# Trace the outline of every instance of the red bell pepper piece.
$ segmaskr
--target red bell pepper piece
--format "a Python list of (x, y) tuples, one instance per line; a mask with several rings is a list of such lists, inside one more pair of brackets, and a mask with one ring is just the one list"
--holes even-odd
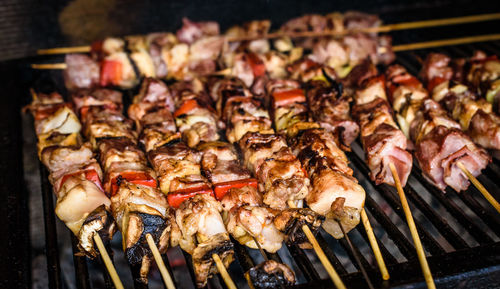
[(255, 179), (243, 179), (245, 180), (240, 180), (225, 182), (215, 184), (215, 189), (214, 187), (215, 195), (216, 199), (220, 201), (227, 193), (230, 189), (237, 188), (241, 188), (247, 186), (251, 186), (257, 189), (258, 183), (259, 182)]
[(281, 91), (273, 93), (273, 97), (274, 105), (275, 109), (277, 107), (286, 106), (290, 104), (296, 103), (305, 102), (306, 100), (304, 93), (302, 89), (290, 89), (292, 90)]
[(433, 77), (429, 82), (427, 86), (429, 93), (432, 93), (434, 88), (440, 84), (446, 81), (446, 79), (442, 77)]
[(140, 172), (133, 171), (129, 172), (124, 172), (120, 173), (120, 175), (112, 179), (111, 184), (111, 196), (113, 196), (117, 192), (119, 187), (118, 182), (118, 178), (120, 178), (126, 180), (131, 183), (141, 185), (148, 186), (153, 188), (157, 188), (157, 183), (155, 179), (148, 174), (144, 172)]
[(167, 200), (170, 206), (177, 209), (181, 204), (184, 201), (193, 197), (198, 194), (209, 194), (213, 196), (214, 196), (213, 190), (207, 185), (203, 185), (203, 186), (184, 189), (175, 191), (176, 192), (170, 192), (167, 196)]
[(100, 85), (104, 87), (110, 85), (119, 85), (122, 79), (122, 63), (118, 61), (112, 60), (103, 60), (101, 63), (100, 81)]
[(248, 52), (247, 57), (248, 62), (252, 69), (254, 76), (257, 77), (265, 75), (266, 71), (266, 68), (264, 62), (254, 53), (249, 53)]
[(62, 179), (60, 185), (58, 189), (59, 190), (68, 179), (72, 176), (77, 176), (81, 174), (85, 174), (84, 175), (87, 180), (92, 182), (97, 186), (103, 191), (102, 184), (98, 174), (94, 169), (90, 169), (88, 170), (75, 172), (75, 173), (65, 175)]
[(198, 107), (199, 107), (198, 102), (194, 99), (189, 99), (182, 103), (182, 105), (174, 112), (173, 116), (176, 117), (185, 114), (194, 109)]

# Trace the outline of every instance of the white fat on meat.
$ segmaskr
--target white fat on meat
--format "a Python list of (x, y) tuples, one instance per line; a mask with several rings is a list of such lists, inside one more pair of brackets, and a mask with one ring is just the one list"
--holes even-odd
[(92, 182), (80, 177), (71, 176), (64, 183), (58, 193), (58, 198), (56, 203), (55, 212), (58, 217), (62, 220), (76, 236), (87, 216), (97, 208), (104, 204), (107, 208), (111, 204), (109, 199), (100, 188), (99, 188)]

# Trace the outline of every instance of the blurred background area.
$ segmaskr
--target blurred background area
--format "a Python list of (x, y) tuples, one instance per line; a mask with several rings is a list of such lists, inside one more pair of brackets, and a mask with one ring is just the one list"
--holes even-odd
[(44, 48), (87, 44), (95, 40), (108, 36), (119, 36), (159, 31), (173, 31), (181, 26), (181, 21), (184, 16), (194, 20), (213, 20), (219, 22), (223, 31), (232, 25), (255, 19), (271, 19), (274, 27), (293, 17), (309, 13), (321, 13), (337, 11), (358, 10), (363, 12), (379, 14), (386, 24), (414, 20), (460, 16), (497, 11), (500, 1), (482, 0), (441, 0), (437, 1), (427, 0), (351, 0), (347, 1), (259, 0), (250, 1), (216, 0), (212, 1), (202, 0), (146, 0), (142, 1), (120, 0), (0, 0), (0, 60), (15, 59), (34, 55), (37, 49)]

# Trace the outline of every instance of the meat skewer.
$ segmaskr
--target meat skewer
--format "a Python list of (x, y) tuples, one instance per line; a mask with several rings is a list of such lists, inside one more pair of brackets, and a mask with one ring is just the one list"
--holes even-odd
[(424, 175), (435, 186), (442, 190), (449, 186), (458, 191), (466, 189), (469, 184), (468, 178), (457, 165), (459, 161), (476, 177), (488, 165), (490, 158), (484, 149), (475, 145), (472, 141), (461, 129), (460, 124), (451, 119), (440, 105), (429, 97), (427, 92), (416, 78), (407, 73), (402, 66), (393, 66), (386, 70), (390, 87), (389, 89), (394, 110), (397, 114), (397, 119), (406, 135), (414, 141), (416, 149), (415, 154)]
[[(308, 193), (308, 180), (298, 161), (287, 146), (283, 138), (275, 134), (271, 126), (271, 121), (267, 112), (262, 106), (262, 100), (252, 96), (241, 81), (233, 79), (223, 79), (210, 88), (213, 99), (217, 101), (217, 108), (222, 120), (226, 122), (227, 129), (226, 134), (231, 142), (237, 142), (243, 153), (246, 167), (257, 176), (260, 182), (259, 187), (264, 193), (264, 202), (272, 208), (285, 209), (287, 203), (290, 208), (296, 208), (298, 203), (301, 207), (303, 197)], [(344, 284), (322, 251), (308, 225), (307, 216), (311, 214), (303, 209), (299, 209), (291, 214), (304, 215), (295, 227), (301, 228), (306, 237), (312, 245), (333, 281), (338, 288), (345, 288)], [(280, 183), (288, 183), (288, 190), (284, 191), (280, 188)], [(317, 225), (312, 224), (317, 230)]]
[[(156, 188), (157, 183), (154, 174), (151, 169), (147, 167), (147, 161), (144, 155), (136, 146), (136, 135), (132, 128), (131, 123), (121, 115), (122, 105), (121, 93), (104, 89), (90, 91), (80, 91), (73, 94), (73, 101), (83, 121), (86, 136), (100, 155), (100, 161), (104, 169), (105, 175), (104, 189), (111, 197), (111, 208), (123, 236), (123, 247), (130, 265), (140, 270), (134, 281), (139, 283), (146, 284), (151, 260), (151, 256), (155, 257), (154, 251), (158, 250), (157, 246), (164, 252), (168, 246), (171, 229), (169, 211), (166, 199)], [(170, 275), (164, 275), (166, 269), (162, 259), (156, 260), (160, 269), (166, 285), (173, 289), (173, 284)], [(152, 243), (155, 248), (151, 248)]]
[[(484, 99), (476, 100), (474, 95), (463, 85), (446, 80), (446, 77), (451, 77), (451, 68), (446, 66), (450, 60), (446, 55), (438, 54), (430, 54), (425, 61), (425, 69), (421, 71), (421, 76), (428, 80), (428, 85), (432, 92), (432, 98), (436, 101), (440, 102), (444, 107), (448, 109), (450, 115), (459, 122), (463, 131), (468, 133), (475, 142), (486, 148), (494, 149), (498, 152), (497, 146), (500, 139), (500, 127), (496, 119), (500, 119), (491, 110), (491, 106), (488, 106)], [(392, 66), (388, 72), (394, 80), (399, 79), (399, 90), (418, 92), (425, 95), (421, 84), (403, 68), (400, 66)], [(467, 168), (462, 162), (457, 161), (457, 166), (477, 188), (492, 205), (496, 210), (500, 212), (500, 205)], [(403, 82), (406, 78), (406, 83)]]
[[(349, 117), (349, 102), (348, 97), (344, 96), (342, 84), (333, 81), (321, 80), (311, 80), (306, 85), (306, 96), (310, 111), (314, 119), (318, 120), (317, 114), (321, 115), (320, 117), (328, 122), (324, 125), (320, 123), (325, 130), (332, 133), (334, 137), (335, 143), (340, 148), (346, 151), (350, 151), (350, 144), (357, 135), (360, 127)], [(360, 213), (361, 219), (368, 237), (371, 246), (377, 261), (383, 280), (388, 280), (390, 277), (368, 217), (363, 207)], [(347, 159), (343, 153), (338, 150), (337, 155), (341, 156), (340, 163), (345, 162)], [(325, 75), (324, 67), (320, 75), (316, 74), (315, 78), (321, 75)], [(352, 178), (352, 171), (345, 170)], [(331, 98), (334, 94), (337, 98)], [(335, 147), (331, 143), (329, 147)], [(354, 71), (359, 69), (355, 66)], [(342, 235), (347, 236), (343, 231)], [(321, 105), (318, 103), (326, 103)], [(340, 226), (342, 230), (345, 228)]]
[[(364, 148), (368, 155), (367, 162), (372, 164), (370, 168), (372, 171), (372, 180), (379, 184), (383, 182), (395, 186), (397, 190), (415, 246), (423, 274), (428, 288), (435, 288), (435, 284), (415, 225), (411, 210), (406, 199), (403, 187), (411, 170), (412, 160), (411, 154), (406, 151), (406, 138), (402, 131), (396, 125), (392, 117), (392, 112), (386, 95), (384, 77), (379, 75), (370, 77), (362, 81), (359, 88), (355, 91), (355, 98), (356, 104), (353, 109), (355, 116), (360, 123), (362, 140)], [(373, 169), (376, 168), (373, 164), (378, 162), (369, 154), (374, 151), (367, 148), (374, 147), (377, 151), (377, 143), (382, 143), (378, 147), (378, 151), (382, 158), (380, 165), (379, 170), (384, 172), (383, 179), (374, 178)], [(400, 173), (404, 173), (402, 182), (400, 177)], [(374, 69), (368, 67), (368, 71)], [(380, 148), (386, 146), (385, 150)], [(383, 156), (385, 152), (388, 156)], [(392, 180), (389, 179), (392, 174)]]
[[(197, 286), (202, 287), (206, 284), (208, 277), (215, 272), (214, 263), (229, 288), (235, 288), (234, 284), (224, 267), (229, 265), (233, 257), (233, 245), (230, 241), (220, 214), (221, 206), (214, 198), (214, 194), (209, 182), (201, 175), (200, 162), (201, 158), (200, 153), (188, 147), (181, 139), (181, 134), (176, 132), (175, 122), (171, 112), (177, 107), (176, 120), (193, 118), (199, 120), (205, 120), (190, 113), (184, 102), (197, 101), (190, 95), (177, 94), (174, 98), (164, 83), (155, 79), (146, 79), (143, 83), (139, 94), (134, 97), (133, 103), (129, 109), (129, 116), (137, 122), (137, 126), (141, 133), (140, 140), (147, 153), (150, 162), (158, 174), (158, 178), (160, 189), (167, 197), (169, 203), (175, 210), (175, 223), (178, 233), (176, 238), (181, 248), (192, 255)], [(197, 145), (200, 136), (207, 136), (206, 129), (209, 122), (205, 121), (202, 128), (195, 129), (194, 133), (197, 137), (197, 142), (192, 144)], [(195, 105), (191, 107), (206, 115), (206, 111), (200, 109)], [(187, 134), (187, 138), (191, 140), (192, 134)]]
[[(256, 228), (255, 222), (259, 223), (259, 213), (270, 214), (265, 208), (258, 208), (259, 202), (261, 205), (261, 199), (254, 187), (257, 187), (257, 181), (250, 178), (250, 174), (239, 165), (237, 155), (228, 143), (209, 141), (214, 137), (204, 138), (210, 142), (203, 142), (196, 147), (202, 155), (201, 162), (201, 170), (213, 185), (215, 196), (221, 203), (224, 213), (225, 224), (229, 233), (240, 242), (250, 247), (256, 247), (248, 239), (248, 233), (241, 233), (249, 228)], [(176, 122), (184, 124), (187, 117), (200, 120), (207, 115), (208, 108), (202, 109), (197, 102), (206, 104), (206, 100), (197, 100), (202, 97), (193, 91), (193, 85), (188, 83), (179, 84), (171, 86), (171, 93), (174, 99), (173, 103), (180, 103), (176, 112)], [(252, 276), (262, 278), (263, 274), (280, 275), (271, 282), (272, 278), (268, 278), (269, 284), (258, 281), (251, 286), (262, 288), (267, 288), (282, 279), (287, 284), (294, 284), (294, 275), (289, 268), (283, 265), (273, 263), (265, 266), (261, 264), (257, 273), (253, 271)], [(158, 92), (162, 91), (164, 95), (168, 93), (165, 85), (163, 90), (158, 89), (152, 90), (144, 87), (157, 87), (161, 82), (152, 79), (148, 79), (143, 82), (142, 97), (137, 96), (128, 113), (136, 119), (142, 114), (138, 106), (146, 106), (146, 102), (138, 99), (151, 99), (147, 94), (158, 96)], [(265, 245), (266, 249), (273, 252), (281, 247), (282, 238), (281, 233), (273, 226), (272, 219), (269, 225), (266, 216), (262, 227), (264, 228), (258, 238)], [(198, 142), (192, 142), (192, 134), (184, 134), (184, 130), (183, 135), (188, 143), (194, 145)], [(215, 118), (209, 117), (204, 124), (208, 127), (215, 122)], [(197, 101), (196, 105), (186, 107), (185, 103), (191, 101)], [(171, 131), (164, 134), (174, 133), (175, 126), (166, 125)], [(154, 118), (145, 116), (142, 122), (147, 118), (151, 120)], [(248, 228), (242, 223), (243, 217)], [(196, 135), (206, 136), (206, 134), (197, 134)], [(257, 235), (252, 235), (253, 239)]]
[[(347, 237), (345, 233), (358, 224), (360, 212), (363, 208), (356, 204), (356, 198), (364, 202), (365, 193), (352, 176), (352, 170), (347, 167), (347, 159), (344, 153), (336, 145), (332, 135), (329, 131), (318, 129), (316, 124), (309, 122), (309, 117), (305, 94), (297, 82), (289, 80), (270, 81), (267, 85), (268, 94), (272, 96), (273, 112), (276, 128), (287, 135), (295, 154), (299, 158), (310, 177), (313, 189), (306, 199), (308, 205), (314, 210), (326, 214), (327, 218), (323, 226), (327, 232), (336, 238)], [(356, 253), (354, 253), (369, 288), (374, 288)]]
[(109, 242), (115, 231), (115, 223), (109, 211), (110, 201), (103, 192), (101, 183), (102, 173), (87, 144), (82, 145), (80, 134), (81, 125), (74, 113), (63, 100), (61, 95), (54, 93), (49, 95), (37, 94), (31, 89), (33, 101), (28, 108), (34, 116), (37, 135), (39, 156), (50, 172), (49, 178), (52, 184), (57, 197), (56, 212), (58, 216), (78, 238), (79, 242), (78, 246), (81, 252), (90, 258), (94, 258), (100, 252), (105, 265), (116, 288), (124, 288), (121, 282), (102, 240)]
[[(484, 98), (480, 98), (458, 78), (473, 78), (473, 75), (480, 74), (472, 71), (480, 71), (480, 67), (474, 68), (474, 66), (480, 66), (479, 62), (472, 65), (471, 71), (468, 76), (462, 75), (466, 73), (458, 70), (454, 73), (452, 69), (449, 57), (443, 54), (432, 53), (427, 56), (421, 71), (420, 76), (423, 80), (427, 82), (427, 87), (433, 99), (441, 104), (449, 113), (452, 118), (459, 123), (463, 131), (467, 133), (473, 141), (486, 149), (494, 150), (497, 153), (500, 149), (500, 118), (492, 109), (492, 104)], [(496, 60), (484, 60), (486, 67), (495, 66), (490, 63), (499, 62)], [(476, 83), (480, 82), (479, 76), (477, 80), (472, 80), (469, 82)], [(473, 85), (477, 87), (481, 85)]]

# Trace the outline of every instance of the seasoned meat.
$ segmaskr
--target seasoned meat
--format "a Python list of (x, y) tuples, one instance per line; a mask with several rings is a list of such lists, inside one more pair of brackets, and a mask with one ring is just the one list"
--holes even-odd
[(228, 212), (235, 208), (243, 206), (263, 206), (262, 198), (261, 194), (254, 188), (250, 186), (246, 186), (241, 188), (234, 188), (228, 191), (228, 193), (220, 200), (222, 207), (224, 211)]
[(169, 242), (170, 223), (174, 220), (169, 219), (167, 200), (161, 192), (154, 188), (137, 184), (133, 184), (123, 180), (120, 184), (118, 191), (111, 199), (112, 203), (112, 211), (123, 237), (123, 246), (128, 262), (131, 266), (140, 266), (140, 281), (147, 284), (147, 277), (152, 259), (152, 253), (146, 239), (146, 234), (151, 234), (156, 245), (165, 252)]
[(302, 228), (305, 224), (312, 230), (313, 234), (316, 234), (322, 223), (324, 217), (310, 209), (300, 208), (288, 208), (278, 213), (274, 219), (274, 224), (279, 231), (283, 233), (286, 236), (285, 241), (290, 244), (295, 244), (304, 249), (311, 249), (312, 247), (304, 233)]
[(179, 241), (179, 245), (187, 252), (192, 254), (194, 270), (196, 276), (197, 286), (201, 287), (205, 286), (207, 279), (213, 274), (217, 272), (214, 262), (211, 255), (216, 253), (227, 267), (232, 262), (234, 251), (220, 213), (222, 209), (221, 205), (211, 196), (207, 194), (199, 194), (187, 201), (183, 202), (176, 211), (176, 221), (182, 233), (182, 237)]
[(205, 22), (193, 22), (186, 18), (182, 18), (183, 26), (177, 32), (177, 36), (178, 40), (185, 43), (190, 44), (203, 37), (217, 35), (219, 34), (219, 26), (217, 22), (211, 22), (213, 21)]
[(359, 131), (359, 127), (355, 121), (354, 122), (350, 116), (350, 106), (351, 98), (343, 94), (342, 85), (338, 83), (334, 83), (330, 88), (324, 81), (313, 81), (308, 84), (307, 96), (309, 107), (315, 121), (328, 131), (332, 132), (336, 137), (336, 141), (338, 146), (345, 150), (350, 150), (350, 144), (357, 138)]
[(250, 172), (242, 167), (241, 167), (235, 150), (230, 144), (218, 142), (216, 143), (208, 143), (204, 144), (197, 149), (203, 153), (201, 164), (205, 176), (214, 184), (231, 181), (247, 179), (251, 177)]
[(97, 88), (95, 89), (79, 89), (72, 93), (72, 102), (74, 103), (76, 111), (80, 112), (83, 107), (90, 106), (106, 106), (107, 109), (113, 110), (117, 112), (121, 112), (123, 108), (122, 93), (118, 91), (109, 89), (101, 88)]
[(452, 78), (453, 74), (451, 67), (447, 67), (451, 59), (446, 55), (438, 53), (430, 53), (426, 58), (419, 76), (426, 82), (430, 81), (433, 79), (438, 77), (442, 79), (448, 80)]
[(256, 250), (259, 247), (255, 243), (254, 238), (264, 250), (274, 253), (281, 248), (284, 237), (282, 233), (277, 229), (273, 222), (277, 211), (269, 208), (249, 205), (235, 207), (227, 212), (226, 224), (228, 232), (240, 243)]
[(71, 90), (74, 89), (89, 88), (93, 88), (99, 84), (100, 70), (98, 63), (94, 60), (88, 56), (83, 54), (67, 54), (65, 58), (65, 62), (67, 66), (63, 73), (66, 87)]
[(254, 288), (257, 289), (269, 289), (278, 288), (281, 286), (292, 286), (295, 282), (295, 276), (292, 270), (285, 264), (279, 263), (273, 260), (268, 260), (252, 268), (246, 273), (251, 281)]

